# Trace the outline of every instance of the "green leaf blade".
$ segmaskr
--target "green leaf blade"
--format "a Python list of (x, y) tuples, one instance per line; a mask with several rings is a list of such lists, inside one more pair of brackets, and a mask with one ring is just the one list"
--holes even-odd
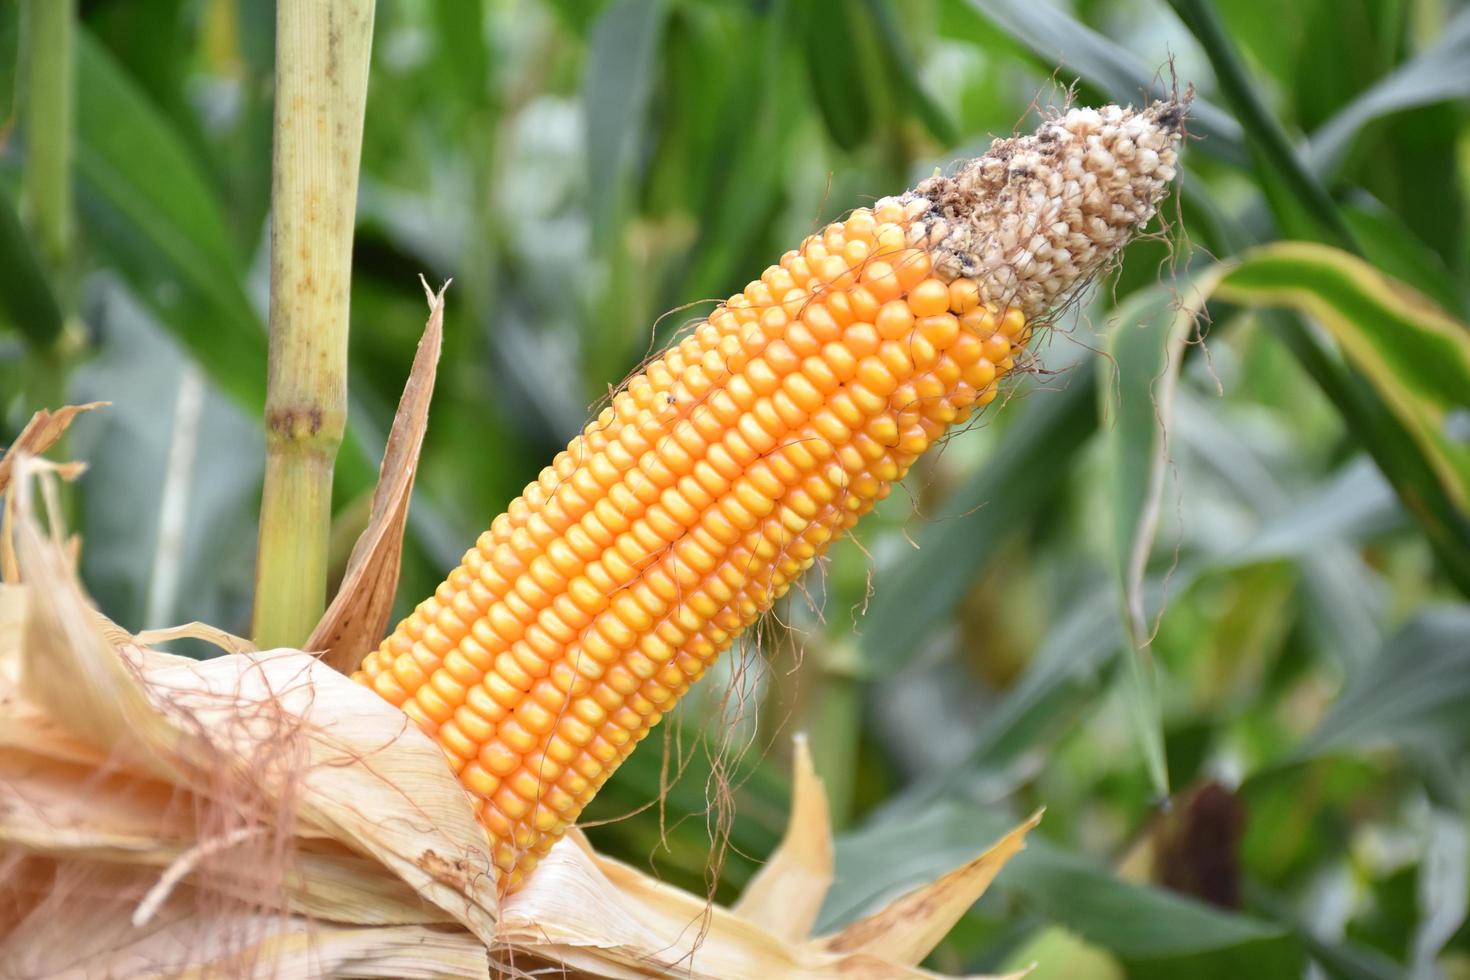
[(1256, 305), (1286, 305), (1315, 318), (1331, 335), (1413, 436), (1462, 515), (1470, 513), (1470, 441), (1450, 429), (1451, 420), (1470, 410), (1470, 331), (1428, 302), (1390, 280), (1365, 262), (1330, 247), (1290, 241), (1253, 250), (1223, 278), (1217, 292), (1223, 299)]
[(242, 286), (244, 263), (231, 246), (216, 194), (182, 138), (99, 44), (82, 31), (78, 47), (78, 169), (82, 207), (94, 245), (128, 279), (138, 297), (148, 303), (216, 383), (250, 409), (264, 406), (267, 335)]

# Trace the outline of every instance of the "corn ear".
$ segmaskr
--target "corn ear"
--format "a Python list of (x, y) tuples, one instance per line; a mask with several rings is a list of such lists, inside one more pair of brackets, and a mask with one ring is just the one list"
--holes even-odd
[(997, 396), (1004, 378), (1022, 362), (1033, 330), (1101, 268), (1151, 217), (1172, 178), (1184, 107), (1168, 101), (1137, 112), (1116, 107), (1068, 110), (1028, 136), (996, 141), (984, 157), (825, 227), (779, 261), (633, 378), (468, 551), (459, 567), (364, 662), (354, 677), (402, 709), (439, 742), (452, 768), (474, 797), (506, 889), (514, 889), (563, 834), (622, 760), (740, 633), (758, 619), (830, 545), (886, 495), (923, 452)]

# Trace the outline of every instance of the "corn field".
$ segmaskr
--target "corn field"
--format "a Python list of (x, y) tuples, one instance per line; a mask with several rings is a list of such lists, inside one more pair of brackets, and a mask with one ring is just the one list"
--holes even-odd
[(0, 447), (0, 976), (872, 976), (1470, 978), (1470, 58), (1470, 8), (1458, 0), (277, 0), (21, 0), (0, 6)]

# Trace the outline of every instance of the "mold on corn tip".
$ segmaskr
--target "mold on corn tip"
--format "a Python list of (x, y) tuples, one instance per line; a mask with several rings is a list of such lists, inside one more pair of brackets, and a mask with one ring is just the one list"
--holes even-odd
[(936, 175), (895, 200), (909, 218), (909, 244), (929, 248), (936, 273), (948, 279), (971, 278), (980, 283), (986, 302), (1018, 309), (1029, 319), (1045, 314), (1093, 277), (1151, 218), (1176, 173), (1176, 158), (1189, 96), (1182, 100), (1158, 101), (1142, 111), (1111, 105), (1100, 108), (1073, 108), (1047, 120), (1032, 134), (995, 140), (984, 155), (963, 165), (951, 176)]

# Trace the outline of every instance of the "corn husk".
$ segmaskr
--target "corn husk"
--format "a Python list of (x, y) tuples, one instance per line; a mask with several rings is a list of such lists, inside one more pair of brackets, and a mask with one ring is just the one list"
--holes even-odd
[(307, 649), (320, 652), (325, 662), (344, 672), (353, 671), (386, 631), (397, 587), (408, 508), (426, 428), (443, 336), (444, 295), (450, 283), (446, 281), (436, 294), (420, 276), (431, 311), (388, 437), (372, 502), (369, 522), (352, 549), (339, 591), (307, 641)]
[[(65, 406), (53, 412), (45, 409), (36, 411), (13, 442), (0, 457), (0, 506), (0, 582), (11, 583), (18, 581), (19, 575), (13, 544), (14, 507), (13, 496), (5, 493), (12, 481), (15, 462), (25, 455), (39, 455), (55, 444), (80, 414), (111, 404), (106, 402), (94, 402), (81, 405)], [(52, 464), (57, 476), (72, 481), (86, 469), (83, 463)]]

